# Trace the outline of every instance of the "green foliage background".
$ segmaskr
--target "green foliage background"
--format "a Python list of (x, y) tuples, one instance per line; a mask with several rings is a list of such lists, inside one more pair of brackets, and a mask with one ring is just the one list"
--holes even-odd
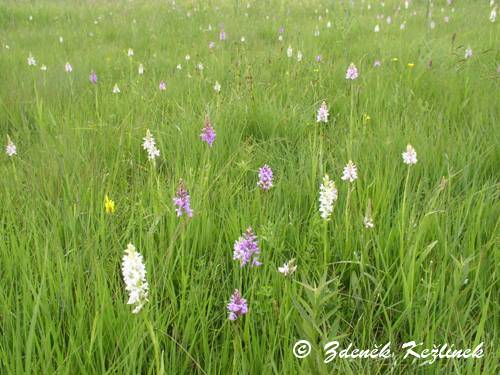
[[(499, 27), (488, 20), (490, 9), (487, 1), (435, 2), (414, 1), (407, 11), (400, 1), (372, 2), (372, 10), (362, 1), (254, 1), (247, 2), (163, 1), (3, 1), (0, 5), (0, 140), (10, 136), (19, 149), (16, 157), (0, 156), (0, 372), (9, 374), (200, 373), (344, 373), (453, 373), (498, 374), (498, 203)], [(130, 312), (119, 266), (128, 241), (145, 256), (151, 300), (138, 316)], [(446, 342), (465, 349), (484, 342), (485, 357), (477, 360), (442, 360), (426, 367), (401, 358), (400, 343), (414, 340), (428, 347)], [(325, 366), (321, 346), (333, 339), (365, 349), (391, 340), (394, 360), (337, 360)], [(263, 267), (243, 270), (232, 258), (233, 242), (251, 225), (261, 241)], [(340, 193), (330, 222), (324, 224), (318, 214), (318, 187), (325, 172), (336, 181)], [(176, 218), (172, 201), (180, 177), (186, 182), (196, 215), (190, 220)], [(249, 302), (249, 314), (235, 322), (227, 321), (226, 302), (237, 287)], [(275, 187), (265, 194), (256, 187), (258, 168), (266, 162), (275, 170)], [(150, 163), (140, 145), (148, 127), (156, 138), (161, 154), (156, 165)], [(212, 150), (198, 139), (207, 112), (218, 134)], [(308, 339), (314, 347), (310, 357), (300, 360), (293, 357), (292, 346), (299, 339)], [(349, 158), (359, 167), (359, 178), (351, 187), (339, 178)], [(316, 110), (324, 99), (330, 107), (331, 120), (326, 126), (315, 123)], [(400, 155), (410, 142), (418, 152), (418, 163), (408, 169)], [(287, 279), (276, 271), (289, 258), (297, 258), (298, 271)], [(346, 67), (353, 61), (359, 67), (360, 78), (352, 83), (344, 79)], [(376, 228), (366, 231), (362, 220), (370, 200)], [(105, 193), (117, 202), (114, 216), (104, 213)], [(224, 25), (228, 40), (218, 42), (219, 24)], [(100, 82), (93, 87), (87, 78), (94, 69)], [(26, 65), (29, 52), (38, 60), (36, 68)], [(473, 48), (473, 58), (463, 60), (466, 46)], [(279, 26), (285, 26), (284, 42), (278, 42)], [(74, 65), (72, 74), (63, 72), (66, 61)], [(223, 86), (219, 95), (212, 89), (216, 80)], [(144, 63), (145, 75), (137, 75), (138, 63)], [(167, 83), (167, 91), (158, 91), (160, 79)], [(285, 55), (289, 45), (295, 50), (293, 59)], [(429, 8), (437, 28), (430, 30)], [(296, 51), (303, 51), (303, 62), (296, 62)], [(381, 68), (372, 68), (375, 58), (382, 60)], [(110, 93), (116, 82), (122, 93)], [(127, 48), (134, 48), (134, 57), (127, 57)], [(382, 31), (372, 32), (378, 22)]]

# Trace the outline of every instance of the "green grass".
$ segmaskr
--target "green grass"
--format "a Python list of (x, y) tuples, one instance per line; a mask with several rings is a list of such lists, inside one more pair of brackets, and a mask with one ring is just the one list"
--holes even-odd
[[(409, 10), (394, 11), (404, 2), (387, 0), (384, 9), (374, 0), (372, 9), (346, 1), (326, 2), (251, 1), (248, 10), (245, 2), (179, 2), (174, 8), (169, 1), (72, 2), (68, 1), (5, 1), (0, 4), (0, 138), (5, 146), (8, 134), (17, 146), (18, 156), (0, 155), (0, 373), (66, 374), (213, 373), (255, 374), (498, 373), (498, 277), (499, 73), (499, 26), (488, 21), (490, 9), (487, 1), (456, 1), (453, 14), (445, 1), (436, 1), (432, 10), (437, 28), (430, 30), (425, 1), (414, 1)], [(120, 271), (122, 252), (131, 241), (144, 256), (150, 288), (149, 304), (137, 315), (131, 313)], [(445, 343), (469, 349), (484, 341), (485, 357), (473, 360), (439, 360), (429, 366), (402, 357), (401, 342), (416, 340), (428, 348)], [(391, 341), (395, 357), (390, 360), (338, 360), (324, 365), (323, 344), (335, 340), (365, 349)], [(233, 243), (251, 225), (260, 239), (262, 267), (241, 269), (232, 258)], [(330, 222), (323, 223), (318, 213), (318, 188), (325, 173), (335, 180), (340, 194)], [(180, 177), (186, 182), (195, 214), (191, 220), (176, 217), (172, 201)], [(227, 320), (226, 304), (235, 287), (241, 290), (249, 305), (249, 313), (235, 322)], [(266, 194), (256, 188), (258, 170), (265, 162), (275, 170), (275, 186)], [(156, 138), (162, 155), (154, 166), (140, 145), (148, 127)], [(205, 114), (209, 113), (218, 136), (211, 150), (198, 139)], [(348, 184), (340, 179), (342, 168), (352, 158), (360, 172), (348, 196)], [(308, 339), (314, 348), (310, 356), (301, 360), (294, 357), (291, 349), (298, 339)], [(418, 163), (408, 169), (400, 156), (409, 142), (417, 149)], [(331, 121), (325, 125), (315, 123), (316, 110), (324, 99), (330, 106)], [(297, 258), (298, 272), (286, 279), (276, 269), (291, 258)], [(343, 78), (351, 61), (359, 67), (360, 79), (350, 83)], [(364, 229), (363, 217), (371, 200), (375, 229)], [(104, 213), (105, 194), (117, 202), (114, 216)], [(217, 39), (221, 22), (229, 38), (223, 43)], [(94, 69), (100, 81), (93, 87), (87, 78)], [(30, 51), (37, 60), (36, 68), (25, 63)], [(377, 14), (392, 15), (393, 23), (375, 19)], [(285, 26), (284, 42), (278, 42), (278, 27)], [(473, 48), (473, 57), (464, 61), (465, 47)], [(74, 66), (71, 75), (63, 72), (66, 61)], [(223, 87), (219, 95), (212, 90), (215, 80)], [(294, 48), (294, 59), (285, 55), (289, 44)], [(119, 96), (110, 93), (115, 82), (121, 89)], [(145, 75), (137, 75), (138, 63), (144, 63)], [(297, 49), (305, 54), (302, 63), (295, 59)], [(158, 91), (160, 79), (167, 83), (167, 91)], [(383, 60), (381, 68), (372, 68), (375, 59)], [(127, 58), (127, 48), (134, 48), (135, 56)], [(204, 63), (203, 73), (195, 69), (198, 62)], [(372, 32), (377, 21), (382, 31)], [(406, 31), (398, 29), (406, 19)]]

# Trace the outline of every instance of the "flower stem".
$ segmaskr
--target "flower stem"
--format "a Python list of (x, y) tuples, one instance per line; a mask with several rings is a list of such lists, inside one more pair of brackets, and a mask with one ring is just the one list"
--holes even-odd
[(323, 246), (324, 260), (325, 268), (327, 267), (329, 259), (328, 258), (328, 247), (329, 249), (328, 242), (328, 221), (324, 221), (323, 226)]
[(153, 345), (155, 359), (156, 367), (156, 374), (164, 374), (163, 367), (161, 366), (160, 357), (159, 344), (152, 325), (149, 320), (145, 315), (143, 315), (145, 323)]
[(354, 119), (354, 115), (353, 111), (354, 107), (354, 87), (352, 84), (350, 87), (351, 94), (350, 97), (350, 108), (349, 129), (349, 140), (348, 155), (350, 159), (352, 156), (352, 149), (353, 135)]
[(349, 184), (347, 196), (346, 200), (345, 213), (344, 215), (345, 219), (345, 231), (346, 235), (345, 240), (345, 249), (348, 249), (349, 235), (349, 209), (351, 190), (351, 185)]
[(408, 185), (409, 178), (410, 172), (410, 167), (408, 167), (405, 182), (403, 198), (401, 213), (401, 218), (400, 239), (400, 259), (401, 263), (403, 262), (404, 252), (404, 244), (405, 240), (404, 236), (405, 230), (406, 204)]

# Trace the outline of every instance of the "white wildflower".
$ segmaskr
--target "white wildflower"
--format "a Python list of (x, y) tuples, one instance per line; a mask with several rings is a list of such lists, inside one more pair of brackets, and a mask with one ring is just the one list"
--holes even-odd
[(218, 81), (216, 81), (213, 87), (214, 91), (218, 93), (221, 91), (221, 86)]
[(293, 50), (291, 46), (289, 46), (287, 50), (287, 55), (290, 59), (293, 55)]
[(149, 286), (146, 280), (146, 271), (142, 255), (138, 252), (136, 250), (135, 246), (129, 243), (122, 260), (122, 273), (125, 284), (125, 289), (129, 294), (129, 298), (127, 304), (134, 305), (133, 313), (135, 314), (139, 312), (148, 300), (148, 294)]
[(345, 78), (349, 80), (354, 80), (358, 78), (359, 77), (359, 73), (357, 67), (353, 64), (355, 63), (351, 63), (347, 69)]
[(405, 152), (402, 153), (403, 160), (405, 164), (412, 165), (417, 163), (417, 154), (414, 148), (409, 144), (408, 144)]
[(30, 53), (27, 59), (27, 64), (30, 66), (36, 66), (36, 60), (32, 54)]
[(129, 48), (127, 52), (127, 56), (130, 57), (134, 56), (134, 53), (133, 49)]
[(472, 57), (473, 53), (473, 52), (470, 46), (465, 50), (464, 58), (467, 59), (471, 57)]
[(139, 65), (138, 70), (138, 74), (141, 75), (145, 74), (144, 73), (144, 67), (142, 63), (140, 64)]
[(117, 84), (115, 84), (112, 90), (112, 93), (117, 94), (121, 92)]
[(160, 155), (160, 151), (159, 150), (156, 146), (156, 142), (149, 129), (147, 129), (146, 135), (143, 139), (143, 143), (142, 146), (148, 153), (148, 159), (153, 160)]
[(7, 137), (6, 154), (10, 157), (11, 157), (17, 154), (17, 150), (16, 146), (12, 141), (8, 135)]
[(336, 187), (334, 181), (330, 180), (328, 175), (325, 175), (322, 182), (320, 186), (320, 198), (319, 196), (320, 207), (319, 208), (320, 214), (323, 219), (328, 221), (333, 210), (333, 205), (336, 200), (338, 196)]
[(342, 180), (352, 182), (358, 178), (356, 165), (350, 160), (349, 161), (343, 170), (343, 175), (341, 178)]
[(366, 229), (370, 229), (374, 228), (374, 224), (373, 219), (371, 213), (371, 200), (368, 200), (368, 202), (366, 212), (363, 221), (363, 223)]
[(365, 216), (363, 220), (363, 223), (366, 229), (370, 229), (374, 228), (374, 226), (373, 219), (371, 217), (367, 216)]
[(317, 122), (321, 122), (326, 123), (328, 122), (329, 113), (327, 105), (325, 101), (323, 101), (323, 102), (318, 110), (317, 115)]
[(284, 263), (284, 265), (280, 267), (278, 267), (278, 271), (286, 277), (286, 276), (290, 275), (295, 272), (297, 267), (295, 263), (295, 259), (292, 259), (288, 262)]

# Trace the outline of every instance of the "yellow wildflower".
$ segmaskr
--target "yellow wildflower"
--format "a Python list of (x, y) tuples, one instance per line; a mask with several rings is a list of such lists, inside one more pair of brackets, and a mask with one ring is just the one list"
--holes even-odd
[(115, 203), (113, 200), (109, 199), (108, 195), (105, 195), (105, 205), (104, 203), (105, 208), (105, 212), (109, 214), (113, 214), (115, 211)]

